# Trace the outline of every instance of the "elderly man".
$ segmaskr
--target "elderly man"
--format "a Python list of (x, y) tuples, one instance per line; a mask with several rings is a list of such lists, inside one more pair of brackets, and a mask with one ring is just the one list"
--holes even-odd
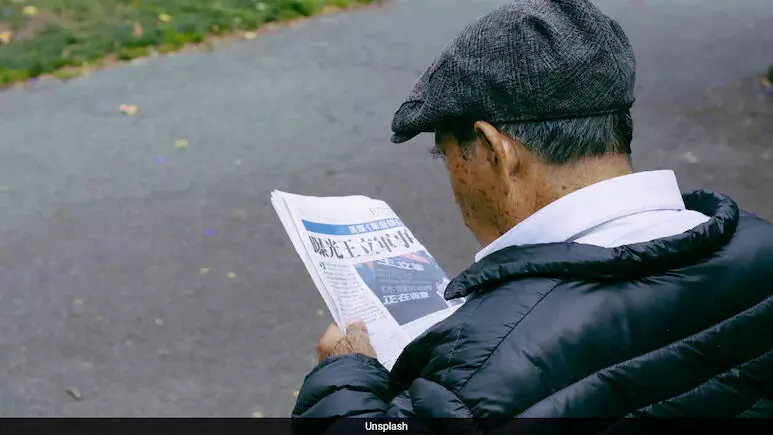
[(452, 189), (466, 224), (483, 246), (472, 265), (448, 284), (445, 298), (467, 297), (466, 303), (453, 315), (430, 329), (406, 347), (390, 374), (376, 361), (361, 324), (351, 325), (345, 337), (332, 326), (319, 342), (320, 365), (306, 378), (292, 416), (297, 417), (473, 417), (480, 429), (490, 427), (491, 418), (532, 417), (717, 417), (756, 416), (773, 417), (773, 225), (741, 209), (729, 197), (703, 189), (682, 195), (672, 170), (633, 173), (630, 162), (635, 61), (630, 44), (621, 27), (586, 0), (520, 0), (489, 13), (461, 31), (425, 73), (393, 119), (394, 142), (404, 142), (422, 132), (435, 132), (436, 152), (446, 162)]

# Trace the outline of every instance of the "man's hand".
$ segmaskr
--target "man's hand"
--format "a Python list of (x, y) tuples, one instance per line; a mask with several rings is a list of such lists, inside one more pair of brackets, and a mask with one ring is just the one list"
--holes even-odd
[(371, 357), (376, 358), (376, 354), (370, 343), (368, 332), (365, 323), (358, 321), (349, 324), (346, 331), (346, 335), (343, 335), (335, 322), (329, 326), (319, 341), (317, 348), (319, 360), (320, 362), (326, 358), (332, 356), (354, 353), (360, 353)]

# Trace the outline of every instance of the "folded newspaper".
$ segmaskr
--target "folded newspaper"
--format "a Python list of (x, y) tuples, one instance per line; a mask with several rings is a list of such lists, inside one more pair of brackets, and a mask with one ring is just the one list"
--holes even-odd
[(312, 197), (274, 191), (271, 200), (276, 212), (336, 323), (344, 330), (352, 319), (361, 319), (367, 324), (372, 344), (379, 360), (389, 371), (405, 346), (412, 340), (433, 325), (452, 314), (465, 300), (445, 301), (443, 294), (449, 279), (431, 255), (385, 202), (362, 196), (328, 197)]

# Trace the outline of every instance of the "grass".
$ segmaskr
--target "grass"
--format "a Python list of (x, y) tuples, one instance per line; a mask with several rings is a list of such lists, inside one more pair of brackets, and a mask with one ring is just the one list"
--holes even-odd
[(320, 12), (326, 7), (343, 7), (374, 2), (374, 0), (0, 0), (0, 85), (7, 85), (48, 74), (64, 79), (77, 76), (80, 69), (113, 60), (124, 61), (146, 56), (155, 51), (162, 53), (176, 51), (189, 44), (198, 44), (210, 37), (253, 31), (268, 23), (310, 16)]

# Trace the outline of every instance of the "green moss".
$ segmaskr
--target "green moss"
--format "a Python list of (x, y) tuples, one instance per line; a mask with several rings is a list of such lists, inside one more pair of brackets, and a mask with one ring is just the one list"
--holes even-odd
[(61, 80), (69, 80), (77, 77), (81, 75), (80, 71), (76, 69), (61, 69), (54, 72), (55, 77)]
[(120, 47), (117, 51), (116, 56), (119, 60), (126, 61), (146, 56), (150, 54), (149, 48), (144, 46), (137, 47)]
[(24, 81), (31, 77), (29, 71), (22, 69), (18, 69), (0, 68), (0, 84), (7, 84)]
[(181, 45), (170, 43), (163, 43), (157, 47), (157, 51), (160, 53), (164, 54), (173, 52), (178, 50), (183, 46)]
[[(15, 36), (10, 44), (0, 45), (0, 85), (23, 81), (40, 75), (53, 73), (65, 68), (61, 75), (66, 77), (74, 73), (68, 68), (97, 63), (102, 59), (112, 56), (121, 60), (128, 60), (148, 55), (153, 48), (162, 53), (178, 50), (187, 44), (206, 43), (207, 36), (254, 30), (269, 22), (294, 19), (319, 13), (326, 6), (343, 7), (360, 3), (369, 3), (374, 0), (34, 0), (39, 12), (36, 16), (24, 16), (22, 9), (27, 3), (14, 0), (0, 0), (0, 28), (10, 29)], [(162, 13), (172, 18), (166, 22), (160, 19)]]
[(287, 9), (293, 10), (302, 16), (310, 16), (314, 14), (319, 13), (323, 8), (325, 4), (320, 0), (296, 0), (289, 2)]
[(347, 6), (349, 2), (346, 0), (331, 0), (329, 3), (330, 6), (337, 7), (345, 7)]

